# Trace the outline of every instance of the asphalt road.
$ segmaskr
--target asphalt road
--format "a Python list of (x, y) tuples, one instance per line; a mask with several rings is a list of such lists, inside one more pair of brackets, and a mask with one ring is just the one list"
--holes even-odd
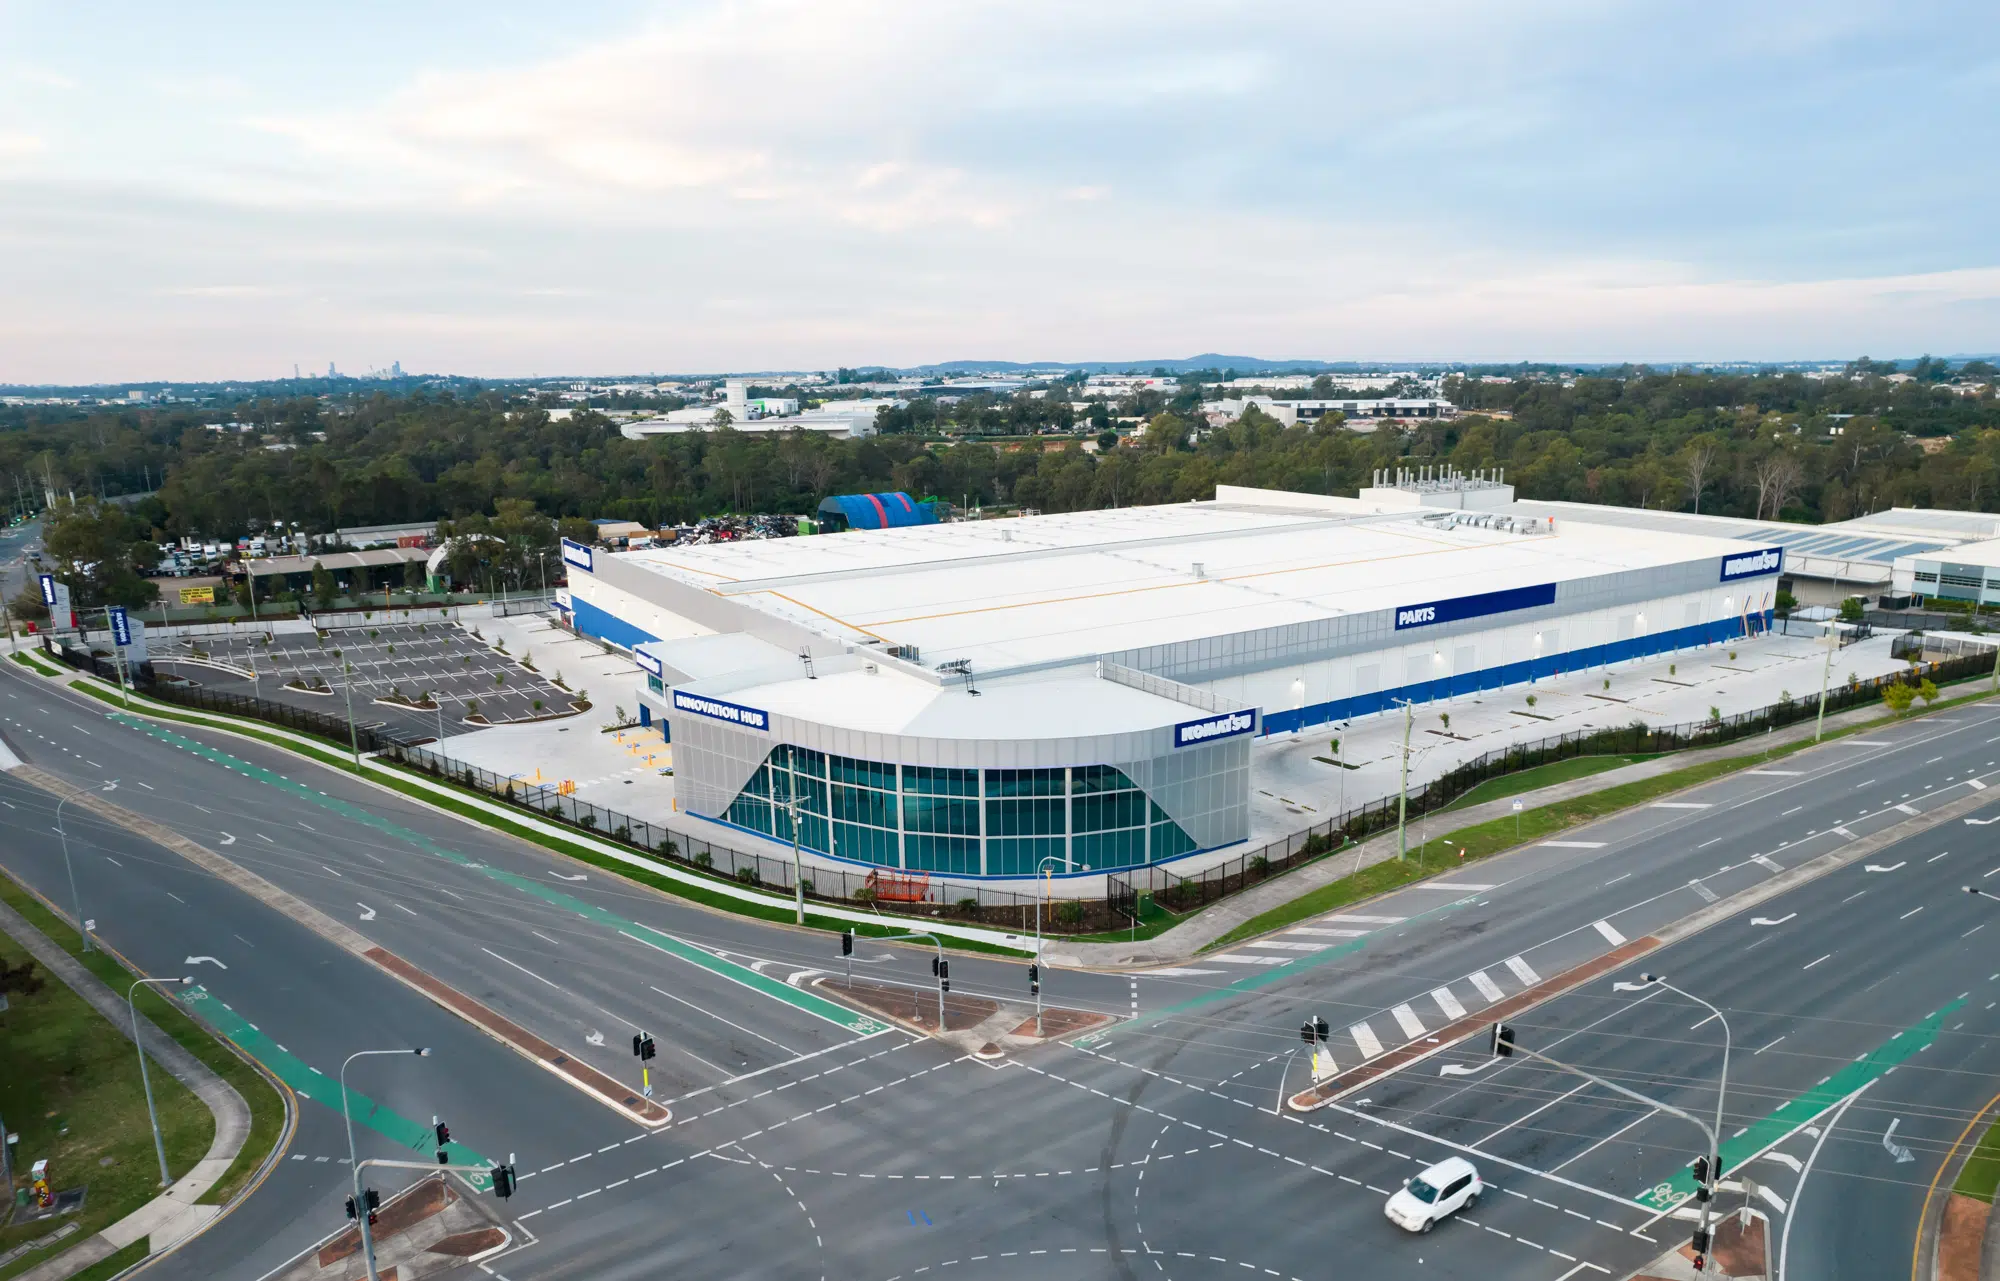
[[(399, 1082), (456, 1062), (476, 1062), (481, 1092), (454, 1131), (481, 1150), (517, 1151), (526, 1178), (510, 1209), (535, 1244), (492, 1265), (507, 1277), (821, 1275), (892, 1278), (953, 1265), (996, 1276), (1216, 1274), (1525, 1277), (1624, 1275), (1686, 1229), (1639, 1198), (1681, 1173), (1698, 1144), (1692, 1126), (1524, 1061), (1448, 1078), (1438, 1068), (1479, 1063), (1475, 1045), (1448, 1051), (1309, 1116), (1274, 1111), (1304, 1016), (1326, 1017), (1342, 1068), (1362, 1060), (1358, 1026), (1385, 1048), (1437, 1032), (1454, 1004), (1470, 1012), (1528, 983), (1511, 962), (1544, 979), (1851, 843), (1977, 793), (1967, 777), (2000, 784), (2000, 720), (1974, 707), (1793, 756), (1773, 772), (1737, 776), (1446, 879), (1456, 886), (1412, 889), (1254, 948), (1152, 975), (1049, 974), (1049, 999), (1122, 1015), (1108, 1034), (987, 1065), (899, 1031), (868, 1031), (787, 996), (838, 964), (831, 937), (708, 913), (260, 747), (177, 726), (139, 726), (69, 700), (0, 664), (0, 732), (23, 758), (91, 786), (228, 856), (605, 1070), (629, 1078), (631, 1025), (659, 1037), (656, 1082), (676, 1121), (647, 1134), (468, 1030), (436, 1063), (393, 1068)], [(1725, 1129), (1761, 1195), (1794, 1277), (1882, 1277), (1909, 1254), (1918, 1204), (1944, 1150), (1985, 1098), (1993, 1018), (1986, 910), (1956, 888), (2000, 863), (1982, 829), (1955, 818), (1765, 902), (1516, 1020), (1522, 1041), (1698, 1114), (1714, 1106), (1719, 1026), (1671, 993), (1613, 993), (1609, 981), (1652, 968), (1722, 1007), (1736, 1036)], [(397, 1019), (454, 1020), (171, 854), (73, 812), (66, 826), (102, 862), (83, 884), (105, 936), (149, 966), (204, 952), (224, 961), (261, 1028), (327, 1070), (342, 1047), (444, 1033)], [(318, 1234), (280, 1208), (322, 1163), (293, 1163), (203, 1241), (205, 1275), (254, 1277), (270, 1254)], [(1422, 1164), (1467, 1148), (1497, 1189), (1474, 1212), (1426, 1237), (1407, 1237), (1380, 1216), (1381, 1199)], [(953, 988), (1021, 995), (1019, 963), (961, 956)], [(868, 974), (927, 987), (924, 954), (862, 942)], [(0, 856), (41, 888), (56, 872), (43, 845)], [(618, 922), (652, 927), (707, 959), (660, 951)], [(1805, 1130), (1832, 1078), (1841, 1119)], [(425, 1120), (436, 1105), (406, 1093), (398, 1110)], [(231, 901), (194, 900), (194, 882)]]

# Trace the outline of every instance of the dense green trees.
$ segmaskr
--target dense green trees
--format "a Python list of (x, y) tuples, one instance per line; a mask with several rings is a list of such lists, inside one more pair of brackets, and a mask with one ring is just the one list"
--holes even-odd
[(1335, 421), (1288, 427), (1257, 411), (1216, 429), (1201, 421), (1192, 389), (1170, 400), (1150, 391), (1105, 408), (1103, 418), (1144, 416), (1144, 428), (1117, 444), (1088, 413), (1061, 435), (1020, 436), (1066, 423), (1075, 388), (1061, 384), (1045, 396), (971, 397), (947, 406), (923, 399), (890, 414), (889, 434), (855, 441), (721, 429), (627, 441), (607, 418), (586, 409), (558, 422), (530, 396), (498, 393), (245, 403), (232, 412), (122, 409), (60, 419), (12, 411), (0, 420), (0, 495), (136, 491), (165, 473), (157, 498), (135, 504), (112, 540), (190, 535), (227, 540), (280, 521), (323, 532), (339, 526), (444, 519), (456, 530), (495, 539), (472, 571), (531, 583), (561, 521), (596, 517), (664, 523), (732, 511), (811, 511), (825, 494), (896, 489), (975, 505), (1008, 502), (1048, 511), (1205, 499), (1219, 483), (1350, 494), (1378, 467), (1429, 464), (1503, 468), (1522, 496), (1806, 521), (1835, 520), (1894, 505), (2000, 510), (2000, 402), (1942, 385), (1939, 361), (1904, 381), (1889, 381), (1873, 363), (1853, 379), (1617, 371), (1573, 380), (1448, 381), (1447, 393), (1468, 411), (1457, 419), (1386, 425), (1363, 435)]

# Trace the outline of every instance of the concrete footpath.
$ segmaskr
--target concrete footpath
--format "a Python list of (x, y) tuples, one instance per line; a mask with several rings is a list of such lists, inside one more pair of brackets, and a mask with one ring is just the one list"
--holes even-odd
[[(233, 1087), (153, 1023), (142, 1017), (139, 1024), (145, 1050), (151, 1060), (198, 1096), (214, 1116), (216, 1131), (206, 1156), (161, 1195), (81, 1243), (17, 1276), (17, 1281), (60, 1281), (140, 1240), (149, 1239), (148, 1253), (155, 1255), (183, 1241), (219, 1216), (222, 1206), (195, 1203), (221, 1179), (240, 1152), (250, 1133), (251, 1113), (247, 1103)], [(0, 902), (0, 929), (22, 945), (44, 969), (57, 977), (106, 1018), (122, 1037), (131, 1039), (132, 1026), (126, 1000), (9, 906)]]
[[(1109, 969), (1182, 963), (1247, 921), (1359, 870), (1397, 857), (1397, 837), (1394, 828), (1218, 902), (1152, 939), (1126, 943), (1051, 942), (1044, 949), (1049, 964), (1066, 968)], [(1418, 847), (1420, 830), (1431, 843), (1465, 827), (1511, 816), (1516, 799), (1528, 810), (1671, 773), (1708, 762), (1746, 757), (1779, 746), (1812, 740), (1816, 724), (1809, 719), (1784, 728), (1715, 747), (1672, 754), (1488, 802), (1435, 813), (1421, 821), (1413, 814), (1407, 823), (1410, 849)], [(1884, 706), (1874, 704), (1827, 715), (1825, 729), (1828, 734), (1889, 719)], [(1439, 875), (1457, 870), (1440, 862)]]

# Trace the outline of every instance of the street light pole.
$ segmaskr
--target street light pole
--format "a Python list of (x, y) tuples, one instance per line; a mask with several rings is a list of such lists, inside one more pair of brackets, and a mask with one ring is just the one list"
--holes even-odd
[[(1731, 1030), (1725, 1016), (1715, 1005), (1668, 982), (1660, 975), (1642, 974), (1640, 983), (1613, 983), (1614, 990), (1641, 991), (1648, 987), (1656, 987), (1673, 992), (1709, 1010), (1722, 1027), (1724, 1035), (1724, 1045), (1714, 1125), (1708, 1132), (1710, 1143), (1710, 1156), (1708, 1170), (1711, 1187), (1721, 1177), (1719, 1167), (1719, 1135), (1723, 1122), (1730, 1056), (1733, 1042)], [(1700, 1226), (1705, 1239), (1709, 1230), (1713, 1196), (1703, 1202)]]
[[(1044, 869), (1050, 865), (1064, 861), (1062, 857), (1051, 855), (1042, 857), (1037, 866), (1036, 936), (1035, 965), (1040, 966), (1043, 962), (1043, 908), (1048, 876)], [(1039, 981), (1035, 985), (1037, 1037), (1043, 1036), (1043, 1006)]]
[(145, 985), (169, 985), (188, 986), (194, 981), (190, 975), (178, 978), (139, 978), (128, 989), (128, 1002), (133, 1028), (133, 1037), (138, 1054), (143, 1084), (160, 1170), (160, 1186), (165, 1187), (172, 1185), (152, 1092), (135, 1000), (137, 987)]
[(67, 845), (66, 832), (62, 822), (62, 810), (70, 797), (66, 795), (59, 799), (55, 813), (56, 823), (71, 891), (76, 924), (81, 939), (81, 950), (86, 953), (92, 950), (89, 936), (81, 909), (80, 900), (73, 865)]
[(938, 1000), (939, 1032), (945, 1031), (945, 1012), (943, 963), (944, 959), (941, 942), (935, 935), (921, 932), (914, 932), (906, 934), (888, 936), (881, 941), (894, 941), (922, 939), (932, 942), (937, 949), (938, 977)]
[[(1829, 623), (1826, 642), (1827, 650), (1823, 664), (1822, 683), (1816, 720), (1814, 737), (1816, 742), (1821, 739), (1829, 685), (1831, 661), (1837, 637), (1837, 625)], [(1996, 662), (1996, 672), (2000, 672), (2000, 662)]]
[(361, 1165), (355, 1144), (348, 1091), (344, 1081), (347, 1067), (357, 1058), (369, 1056), (411, 1054), (427, 1058), (431, 1052), (427, 1046), (413, 1049), (386, 1049), (357, 1051), (343, 1061), (339, 1074), (342, 1099), (341, 1104), (348, 1142), (351, 1179), (365, 1266), (369, 1281), (380, 1281), (376, 1267), (372, 1235), (369, 1230), (367, 1209), (361, 1183)]
[(351, 671), (352, 665), (343, 659), (343, 688), (350, 731), (350, 745), (356, 772), (360, 772), (360, 762), (358, 748), (358, 732), (355, 725), (352, 703), (351, 688)]
[(799, 819), (800, 811), (796, 795), (790, 792), (788, 783), (788, 794), (784, 802), (791, 825), (795, 900), (795, 924), (801, 926), (805, 924), (804, 882), (802, 876), (801, 843)]
[(1406, 829), (1406, 814), (1410, 735), (1413, 722), (1413, 710), (1411, 700), (1402, 700), (1405, 712), (1405, 731), (1402, 744), (1398, 804), (1398, 836), (1399, 860), (1406, 860), (1407, 854)]

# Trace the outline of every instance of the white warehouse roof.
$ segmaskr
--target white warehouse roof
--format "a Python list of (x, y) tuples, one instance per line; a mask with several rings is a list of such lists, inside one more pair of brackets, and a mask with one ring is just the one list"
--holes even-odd
[(1415, 509), (1380, 515), (1361, 512), (1354, 500), (1272, 494), (1273, 507), (1256, 505), (1260, 491), (1230, 490), (1231, 503), (1207, 502), (638, 551), (619, 560), (854, 644), (914, 646), (926, 668), (961, 658), (988, 672), (1609, 574), (1743, 554), (1745, 543), (1733, 539), (1544, 519), (1535, 535), (1439, 524), (1445, 514)]

